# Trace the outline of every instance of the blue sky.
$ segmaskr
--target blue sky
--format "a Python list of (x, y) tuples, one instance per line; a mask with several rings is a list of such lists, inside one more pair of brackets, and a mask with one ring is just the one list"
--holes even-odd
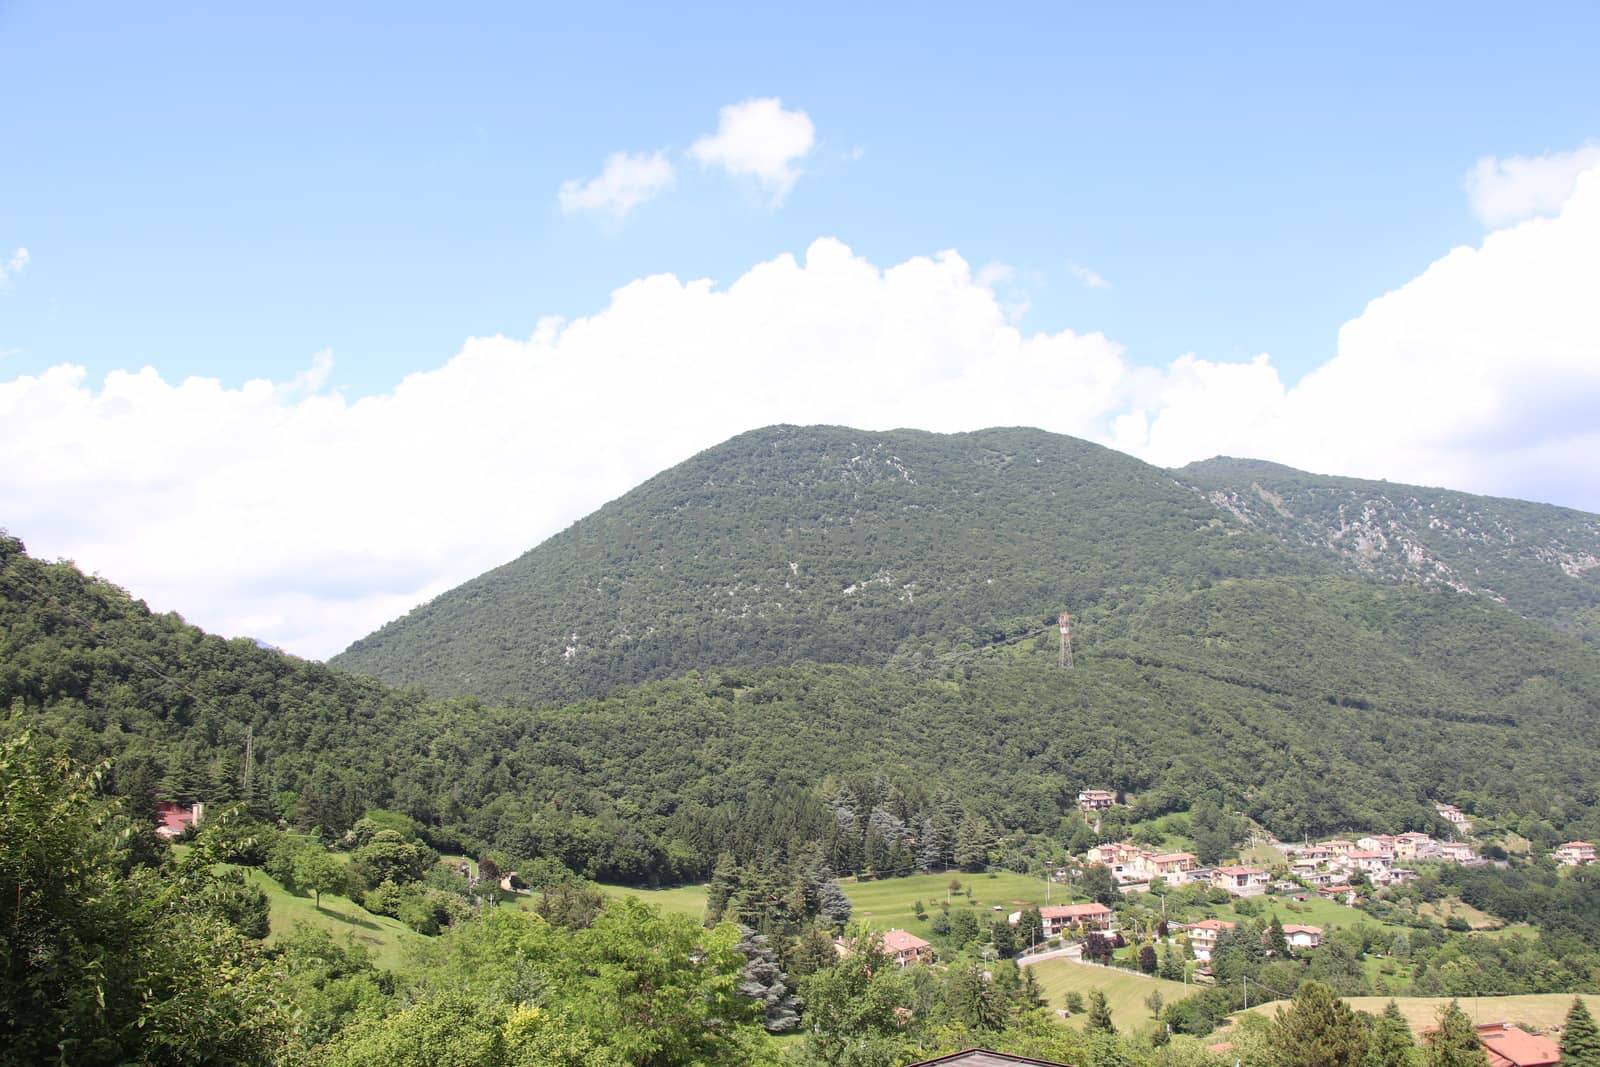
[(1600, 8), (1592, 4), (1095, 5), (852, 5), (575, 8), (477, 4), (468, 16), (438, 5), (72, 5), (0, 3), (0, 522), (42, 555), (70, 557), (205, 625), (321, 657), (434, 594), (516, 554), (661, 469), (738, 432), (776, 421), (955, 430), (1018, 423), (1081, 436), (1167, 466), (1225, 452), (1315, 469), (1600, 508), (1600, 98), (1594, 63)]
[[(0, 242), (30, 249), (29, 277), (0, 306), (1, 373), (11, 376), (70, 360), (95, 372), (150, 363), (170, 376), (276, 377), (332, 347), (340, 383), (360, 394), (388, 389), (403, 373), (434, 366), (470, 334), (528, 335), (540, 316), (592, 313), (615, 286), (656, 271), (729, 281), (753, 263), (831, 235), (880, 264), (953, 247), (974, 264), (1002, 260), (1025, 274), (1031, 328), (1105, 330), (1139, 363), (1164, 363), (1187, 351), (1218, 360), (1271, 352), (1290, 380), (1329, 356), (1337, 325), (1481, 229), (1459, 192), (1462, 173), (1481, 155), (1528, 155), (1575, 146), (1600, 129), (1592, 44), (1600, 35), (1600, 8), (1574, 3), (1516, 15), (1499, 4), (1338, 5), (1313, 14), (1273, 5), (1043, 5), (979, 14), (971, 6), (807, 5), (805, 11), (649, 4), (596, 19), (571, 6), (480, 5), (469, 20), (437, 5), (276, 5), (253, 14), (227, 5), (89, 6), (23, 3), (0, 8), (0, 62), (12, 87), (1, 123)], [(815, 120), (820, 147), (783, 208), (686, 167), (674, 189), (615, 227), (561, 214), (554, 193), (562, 181), (594, 172), (607, 152), (682, 147), (712, 126), (720, 105), (773, 95)], [(1074, 279), (1069, 262), (1089, 267), (1112, 284), (1093, 291)]]

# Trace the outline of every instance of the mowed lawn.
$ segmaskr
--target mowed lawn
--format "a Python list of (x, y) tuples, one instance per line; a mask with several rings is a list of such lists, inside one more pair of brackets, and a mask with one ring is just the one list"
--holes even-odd
[(661, 889), (644, 889), (624, 886), (600, 884), (599, 887), (608, 899), (636, 898), (655, 907), (664, 913), (684, 915), (698, 922), (704, 919), (707, 894), (704, 884)]
[(324, 893), (319, 910), (311, 896), (301, 897), (291, 894), (261, 870), (245, 869), (247, 880), (267, 893), (270, 909), (269, 943), (280, 939), (300, 923), (328, 931), (340, 942), (349, 936), (373, 953), (374, 961), (379, 967), (392, 969), (404, 961), (406, 944), (424, 940), (422, 936), (392, 917), (374, 915), (344, 897)]
[[(1310, 925), (1322, 927), (1325, 931), (1340, 927), (1348, 927), (1363, 923), (1389, 930), (1400, 929), (1395, 925), (1383, 923), (1360, 910), (1314, 896), (1303, 902), (1296, 902), (1283, 897), (1255, 897), (1251, 902), (1259, 907), (1258, 918), (1263, 922), (1269, 921), (1270, 915), (1276, 913), (1281, 923), (1288, 925)], [(1206, 909), (1215, 912), (1215, 917), (1228, 921), (1236, 921), (1240, 918), (1230, 904)]]
[[(1530, 995), (1467, 997), (1455, 998), (1463, 1011), (1477, 1023), (1517, 1023), (1544, 1031), (1562, 1024), (1574, 998), (1572, 994), (1538, 994)], [(1417, 1035), (1435, 1026), (1439, 1010), (1453, 999), (1448, 997), (1392, 997)], [(1350, 1008), (1374, 1014), (1382, 1014), (1391, 997), (1343, 997)], [(1592, 1013), (1600, 1013), (1600, 995), (1586, 994), (1581, 997)], [(1249, 1009), (1272, 1017), (1278, 1004)]]
[[(898, 928), (916, 932), (919, 924), (912, 905), (920, 899), (931, 916), (948, 898), (952, 908), (972, 908), (985, 921), (1046, 901), (1046, 888), (1043, 879), (1009, 872), (997, 872), (993, 875), (953, 873), (919, 875), (862, 882), (851, 879), (842, 880), (841, 885), (852, 905), (852, 920), (877, 931)], [(1058, 885), (1050, 888), (1050, 903), (1069, 904), (1074, 899), (1066, 889)], [(952, 880), (960, 880), (961, 890), (949, 890)], [(969, 886), (973, 895), (970, 903), (965, 893)]]
[[(1052, 1010), (1064, 1008), (1067, 993), (1078, 992), (1087, 1003), (1091, 990), (1098, 989), (1105, 994), (1115, 1023), (1120, 1031), (1127, 1032), (1155, 1025), (1146, 1002), (1153, 991), (1159, 991), (1165, 1003), (1175, 1002), (1194, 992), (1195, 988), (1180, 982), (1160, 979), (1120, 969), (1089, 965), (1062, 958), (1054, 958), (1031, 965), (1028, 969), (1035, 974)], [(1072, 1016), (1068, 1022), (1080, 1026), (1087, 1018), (1085, 1013)]]

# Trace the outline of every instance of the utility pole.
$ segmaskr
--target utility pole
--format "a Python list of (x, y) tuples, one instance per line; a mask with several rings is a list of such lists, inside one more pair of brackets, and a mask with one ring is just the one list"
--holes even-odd
[(247, 728), (247, 736), (243, 775), (243, 786), (244, 800), (248, 806), (251, 798), (251, 786), (253, 767), (253, 725)]
[(1060, 654), (1058, 664), (1059, 668), (1070, 669), (1074, 668), (1073, 654), (1071, 644), (1071, 614), (1063, 611), (1058, 617), (1061, 639)]

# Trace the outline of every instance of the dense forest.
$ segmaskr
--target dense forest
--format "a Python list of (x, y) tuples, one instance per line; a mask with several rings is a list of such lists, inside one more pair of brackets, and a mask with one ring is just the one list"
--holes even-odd
[(1600, 518), (1559, 508), (1414, 487), (1313, 476), (1271, 465), (1218, 460), (1170, 472), (1080, 440), (1026, 428), (947, 435), (904, 430), (878, 434), (833, 427), (773, 427), (741, 435), (658, 475), (515, 560), (427, 603), (355, 644), (332, 663), (397, 684), (424, 684), (435, 694), (470, 694), (491, 700), (569, 700), (711, 666), (778, 666), (801, 660), (866, 665), (926, 658), (1036, 631), (1063, 609), (1095, 628), (1143, 611), (1149, 601), (1227, 579), (1343, 577), (1459, 589), (1523, 616), (1593, 637), (1600, 598)]
[(491, 706), (469, 697), (433, 698), (197, 630), (65, 565), (36, 562), (12, 539), (1, 544), (0, 698), (11, 711), (4, 732), (30, 731), (82, 762), (113, 757), (112, 788), (175, 800), (246, 801), (257, 814), (341, 834), (372, 807), (412, 817), (440, 847), (499, 848), (520, 856), (552, 856), (585, 876), (643, 885), (704, 879), (719, 854), (789, 856), (818, 841), (839, 870), (868, 867), (868, 828), (876, 817), (883, 840), (874, 865), (910, 854), (913, 840), (940, 842), (928, 863), (952, 863), (963, 824), (988, 827), (988, 861), (1010, 863), (1006, 832), (1057, 836), (1074, 821), (1077, 790), (1104, 786), (1136, 795), (1140, 815), (1187, 810), (1203, 797), (1286, 838), (1353, 828), (1396, 831), (1431, 825), (1433, 799), (1454, 800), (1481, 814), (1525, 818), (1537, 839), (1597, 833), (1594, 784), (1600, 777), (1600, 658), (1581, 642), (1470, 596), (1435, 587), (1383, 587), (1341, 578), (1224, 581), (1160, 598), (1083, 634), (1076, 670), (1057, 669), (1053, 634), (951, 656), (882, 667), (818, 665), (700, 671), (560, 707)]

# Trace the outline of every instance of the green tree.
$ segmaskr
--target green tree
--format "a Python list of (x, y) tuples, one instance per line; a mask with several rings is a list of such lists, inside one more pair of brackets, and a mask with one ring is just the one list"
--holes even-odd
[(319, 846), (312, 844), (298, 850), (294, 858), (294, 881), (301, 889), (314, 894), (316, 908), (320, 909), (320, 897), (322, 893), (340, 893), (348, 890), (348, 875), (343, 864)]
[(1106, 997), (1103, 991), (1097, 988), (1090, 991), (1088, 1006), (1088, 1017), (1086, 1021), (1086, 1028), (1091, 1031), (1098, 1031), (1115, 1034), (1116, 1030)]
[(1288, 1008), (1278, 1008), (1274, 1028), (1274, 1054), (1277, 1067), (1360, 1067), (1366, 1052), (1367, 1038), (1365, 1029), (1353, 1011), (1325, 985), (1313, 981), (1302, 983)]
[(1425, 1061), (1428, 1067), (1488, 1067), (1487, 1054), (1478, 1039), (1476, 1029), (1470, 1019), (1454, 999), (1438, 1012), (1436, 1027), (1427, 1036)]
[(458, 993), (431, 999), (404, 1010), (357, 1024), (343, 1033), (324, 1054), (324, 1067), (366, 1067), (375, 1063), (389, 1067), (504, 1067), (507, 1061), (504, 1034), (505, 1010), (503, 1006), (482, 1004)]
[(1414, 1060), (1415, 1044), (1410, 1026), (1394, 1000), (1390, 1000), (1382, 1013), (1373, 1020), (1369, 1036), (1368, 1047), (1363, 1067), (1410, 1067)]
[(1282, 924), (1276, 912), (1273, 912), (1266, 933), (1267, 948), (1271, 955), (1280, 960), (1291, 958), (1291, 951)]
[(131, 865), (127, 848), (132, 828), (98, 792), (106, 766), (86, 770), (46, 754), (42, 745), (26, 733), (0, 744), (0, 1051), (7, 1062), (98, 1065), (131, 1062), (265, 1064), (274, 1061), (286, 1026), (263, 952), (208, 906), (219, 855), (204, 829), (178, 866), (162, 871)]
[(901, 1013), (911, 1008), (910, 991), (904, 977), (882, 950), (881, 941), (873, 936), (858, 937), (853, 954), (809, 976), (800, 987), (806, 1003), (804, 1052), (810, 1062), (839, 1066), (858, 1063), (895, 1062), (882, 1057), (896, 1055), (905, 1045)]
[(1123, 899), (1111, 869), (1101, 864), (1093, 864), (1084, 868), (1079, 884), (1079, 889), (1093, 900), (1109, 907), (1114, 907)]
[(1581, 998), (1575, 996), (1564, 1021), (1561, 1040), (1562, 1064), (1574, 1067), (1600, 1067), (1600, 1031), (1589, 1009)]
[(988, 821), (980, 815), (968, 814), (963, 820), (958, 830), (954, 856), (956, 864), (964, 870), (971, 872), (981, 871), (989, 862), (989, 850), (995, 835)]
[(740, 927), (741, 940), (735, 948), (747, 959), (738, 988), (739, 995), (755, 1000), (762, 1011), (764, 1027), (772, 1034), (792, 1030), (799, 1022), (800, 1000), (789, 990), (789, 976), (783, 971), (767, 936), (756, 933), (748, 927)]

